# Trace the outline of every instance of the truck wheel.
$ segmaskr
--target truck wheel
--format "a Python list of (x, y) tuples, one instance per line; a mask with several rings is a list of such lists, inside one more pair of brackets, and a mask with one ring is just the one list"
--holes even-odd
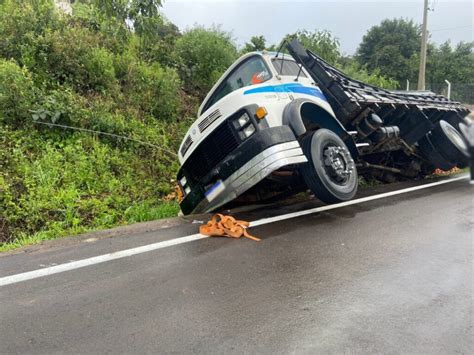
[(443, 157), (433, 145), (428, 134), (418, 141), (418, 146), (419, 150), (422, 154), (434, 167), (447, 171), (453, 168), (456, 165), (448, 161), (444, 156)]
[(307, 185), (318, 198), (326, 203), (335, 203), (350, 200), (356, 194), (358, 183), (358, 176), (354, 161), (351, 156), (347, 147), (340, 137), (331, 131), (326, 129), (320, 129), (308, 135), (302, 139), (301, 144), (303, 151), (308, 159), (308, 163), (302, 166), (302, 171), (303, 177)]
[(439, 153), (453, 164), (462, 164), (467, 162), (468, 156), (468, 148), (461, 134), (452, 125), (442, 119), (431, 132), (431, 134), (429, 138), (432, 144)]

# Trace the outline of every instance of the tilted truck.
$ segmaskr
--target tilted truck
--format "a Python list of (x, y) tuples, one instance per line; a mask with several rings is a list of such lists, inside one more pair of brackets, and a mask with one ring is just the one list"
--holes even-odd
[(459, 103), (430, 92), (406, 92), (386, 90), (351, 79), (294, 40), (286, 45), (289, 54), (270, 52), (256, 52), (246, 54), (240, 58), (224, 73), (204, 99), (198, 111), (198, 118), (190, 127), (179, 149), (178, 154), (181, 166), (177, 178), (182, 195), (180, 206), (184, 214), (210, 212), (236, 199), (261, 200), (280, 194), (296, 192), (309, 189), (324, 203), (335, 203), (350, 200), (356, 194), (359, 175), (387, 181), (420, 178), (430, 173), (436, 168), (446, 170), (467, 164), (467, 147), (459, 130), (459, 124), (467, 121), (468, 110)]

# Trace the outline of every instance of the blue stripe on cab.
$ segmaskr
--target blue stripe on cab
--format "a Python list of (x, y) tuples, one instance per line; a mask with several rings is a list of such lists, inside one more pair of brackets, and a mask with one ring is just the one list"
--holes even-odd
[(259, 87), (247, 90), (243, 94), (245, 95), (261, 93), (283, 93), (281, 92), (290, 93), (296, 93), (309, 95), (317, 97), (327, 102), (327, 100), (324, 95), (319, 88), (315, 87), (311, 87), (305, 86), (299, 83), (286, 83), (288, 84), (275, 85), (271, 85)]

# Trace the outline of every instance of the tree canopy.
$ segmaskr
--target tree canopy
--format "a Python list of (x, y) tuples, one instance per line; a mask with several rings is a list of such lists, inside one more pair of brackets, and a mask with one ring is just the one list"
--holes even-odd
[(401, 19), (383, 20), (380, 25), (372, 26), (364, 36), (356, 54), (356, 58), (360, 65), (365, 66), (370, 72), (377, 68), (386, 75), (395, 79), (400, 82), (405, 82), (405, 80), (416, 81), (418, 70), (417, 66), (421, 42), (421, 32), (419, 26), (410, 20)]
[(185, 85), (185, 89), (199, 95), (202, 99), (207, 92), (224, 71), (234, 62), (237, 57), (237, 49), (232, 39), (231, 34), (224, 31), (217, 27), (208, 28), (202, 27), (196, 27), (185, 32), (176, 42), (176, 52), (179, 58), (179, 63), (180, 73)]
[(340, 49), (340, 44), (339, 39), (333, 36), (330, 31), (322, 30), (309, 31), (307, 30), (299, 30), (292, 34), (287, 34), (282, 41), (289, 41), (296, 39), (302, 43), (305, 47), (321, 57), (328, 62), (335, 65), (341, 56)]
[(262, 51), (267, 48), (266, 47), (266, 41), (265, 36), (262, 35), (258, 36), (252, 36), (250, 40), (250, 42), (245, 43), (245, 44), (241, 52), (244, 53), (256, 51)]

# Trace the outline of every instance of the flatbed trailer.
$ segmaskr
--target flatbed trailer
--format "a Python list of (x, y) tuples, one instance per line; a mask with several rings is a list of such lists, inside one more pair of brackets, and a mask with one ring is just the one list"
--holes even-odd
[[(447, 122), (459, 132), (459, 123), (471, 124), (465, 117), (471, 112), (460, 103), (429, 91), (400, 91), (384, 89), (352, 79), (303, 46), (297, 41), (293, 41), (286, 46), (289, 52), (295, 60), (307, 70), (323, 92), (331, 105), (338, 120), (349, 130), (358, 130), (359, 138), (367, 138), (360, 130), (360, 123), (370, 115), (375, 114), (380, 118), (382, 123), (369, 139), (365, 139), (370, 145), (360, 149), (360, 153), (367, 155), (380, 153), (384, 151), (405, 150), (405, 155), (418, 157), (429, 162), (428, 170), (434, 166), (443, 169), (448, 170), (456, 165), (465, 166), (467, 162), (465, 147), (461, 147), (460, 152), (454, 152), (447, 160), (433, 148), (439, 147), (443, 142), (432, 143), (431, 133), (441, 121)], [(411, 163), (410, 159), (402, 159), (397, 163), (405, 168)], [(415, 171), (403, 171), (407, 176), (414, 176)], [(371, 144), (378, 140), (376, 145)]]
[(384, 125), (395, 125), (400, 127), (400, 135), (406, 143), (411, 144), (415, 143), (427, 133), (432, 130), (437, 122), (444, 120), (456, 126), (471, 112), (458, 102), (450, 100), (443, 96), (427, 91), (396, 91), (379, 88), (348, 77), (343, 73), (326, 62), (321, 58), (309, 50), (305, 49), (298, 41), (292, 41), (287, 47), (290, 53), (297, 62), (305, 67), (323, 92), (331, 105), (337, 118), (345, 125), (354, 128), (365, 117), (371, 113), (377, 114), (383, 121)]

